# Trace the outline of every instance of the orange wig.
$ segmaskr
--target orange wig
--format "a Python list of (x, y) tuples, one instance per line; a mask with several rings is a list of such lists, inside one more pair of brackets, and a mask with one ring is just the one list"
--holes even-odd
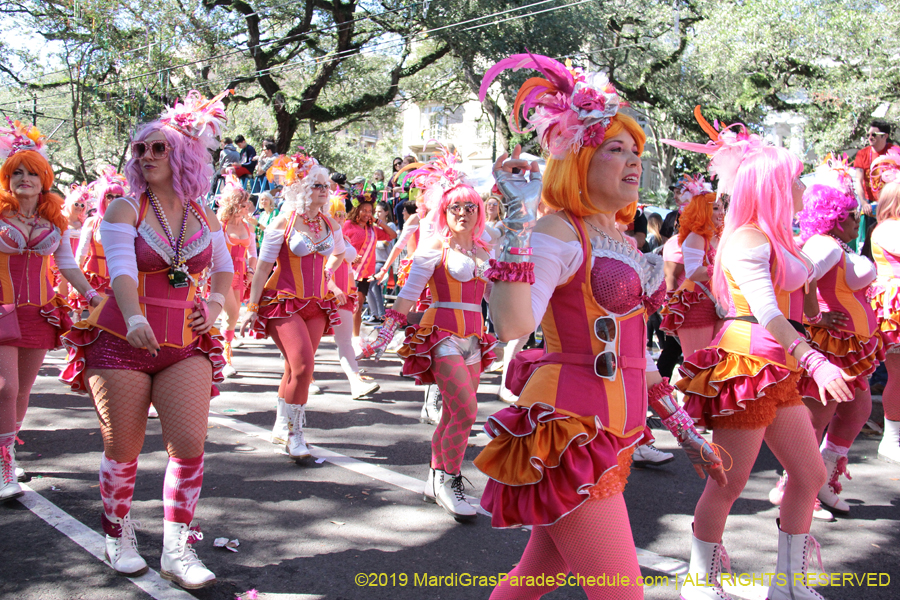
[(31, 172), (39, 175), (42, 189), (38, 202), (38, 215), (64, 231), (68, 228), (68, 222), (62, 211), (64, 200), (61, 196), (50, 192), (55, 177), (48, 161), (38, 152), (31, 150), (22, 150), (10, 156), (0, 167), (0, 211), (15, 213), (21, 208), (10, 188), (10, 179), (13, 172), (21, 166)]
[(692, 232), (697, 234), (707, 240), (720, 233), (713, 222), (713, 209), (716, 199), (716, 193), (706, 193), (694, 196), (688, 204), (682, 211), (680, 219), (679, 244), (683, 244), (687, 236)]
[[(599, 147), (584, 146), (578, 153), (567, 153), (564, 159), (560, 160), (552, 158), (548, 159), (543, 181), (542, 199), (552, 210), (565, 210), (580, 218), (600, 212), (581, 191), (587, 189), (587, 177), (592, 158)], [(639, 155), (643, 152), (646, 136), (642, 127), (631, 117), (618, 112), (611, 120), (605, 134), (606, 139), (625, 131), (633, 137), (637, 145)], [(616, 221), (626, 224), (633, 222), (637, 208), (636, 202), (616, 212)]]

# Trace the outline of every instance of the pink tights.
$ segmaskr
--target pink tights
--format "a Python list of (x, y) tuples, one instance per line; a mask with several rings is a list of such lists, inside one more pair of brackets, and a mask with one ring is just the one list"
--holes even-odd
[[(490, 596), (490, 600), (528, 600), (537, 599), (558, 587), (562, 577), (570, 573), (574, 576), (619, 577), (621, 582), (627, 576), (632, 583), (638, 581), (640, 572), (623, 494), (599, 500), (589, 500), (553, 525), (533, 527), (530, 538), (520, 561), (506, 580), (498, 585)], [(621, 586), (589, 587), (581, 583), (589, 599), (639, 599), (644, 596), (641, 586)], [(524, 581), (512, 578), (537, 577), (543, 575), (544, 584), (525, 585)]]
[(764, 440), (782, 465), (789, 473), (780, 510), (782, 531), (791, 534), (804, 534), (809, 532), (813, 508), (817, 494), (827, 477), (807, 408), (801, 405), (778, 408), (772, 424), (763, 429), (714, 429), (713, 442), (722, 447), (733, 459), (733, 467), (728, 473), (728, 484), (723, 488), (709, 478), (695, 510), (694, 521), (694, 535), (703, 542), (721, 543), (727, 517), (734, 502), (743, 491)]
[(841, 454), (845, 455), (870, 416), (872, 404), (870, 389), (862, 390), (856, 389), (854, 401), (839, 403), (831, 401), (823, 406), (820, 402), (810, 399), (804, 400), (810, 411), (812, 424), (817, 436), (817, 440), (821, 440), (826, 427), (828, 427), (826, 439), (829, 445), (843, 450)]
[(888, 380), (882, 395), (885, 418), (892, 421), (900, 421), (900, 354), (887, 354), (885, 363), (888, 374)]
[(437, 426), (432, 438), (432, 467), (454, 475), (460, 472), (470, 432), (477, 416), (477, 405), (476, 392), (479, 380), (479, 364), (467, 366), (460, 355), (434, 357), (432, 372), (443, 397), (443, 406), (441, 420)]
[(325, 315), (320, 313), (306, 321), (298, 313), (286, 318), (272, 319), (268, 322), (267, 330), (285, 358), (285, 371), (277, 394), (289, 404), (306, 405), (308, 398), (308, 390), (313, 378), (314, 366), (314, 356), (325, 328)]
[(0, 380), (4, 380), (4, 384), (0, 388), (0, 433), (17, 432), (25, 417), (29, 403), (30, 393), (46, 354), (48, 350), (42, 349), (20, 348), (10, 346), (0, 346)]

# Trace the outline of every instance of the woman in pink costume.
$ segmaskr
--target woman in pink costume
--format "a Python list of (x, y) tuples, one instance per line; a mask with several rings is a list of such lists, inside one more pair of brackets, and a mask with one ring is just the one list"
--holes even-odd
[[(817, 171), (815, 181), (804, 193), (804, 208), (798, 215), (804, 254), (813, 264), (817, 273), (825, 273), (816, 283), (817, 309), (806, 328), (811, 346), (848, 373), (857, 377), (850, 385), (854, 392), (854, 401), (841, 403), (830, 401), (823, 404), (814, 381), (805, 376), (801, 381), (801, 392), (810, 411), (817, 439), (822, 440), (826, 425), (828, 430), (820, 449), (829, 479), (818, 492), (818, 501), (832, 513), (849, 516), (850, 506), (838, 496), (843, 488), (838, 476), (847, 474), (848, 450), (870, 416), (872, 404), (871, 393), (866, 382), (885, 355), (874, 312), (866, 296), (876, 276), (875, 265), (867, 258), (856, 253), (847, 244), (857, 236), (860, 223), (858, 204), (852, 192), (850, 169), (845, 162), (830, 157)], [(769, 495), (776, 505), (782, 500), (786, 473)]]
[[(560, 573), (586, 574), (636, 581), (640, 572), (623, 495), (634, 446), (644, 438), (648, 396), (696, 461), (724, 483), (724, 473), (718, 460), (671, 398), (671, 387), (654, 372), (646, 351), (648, 313), (656, 310), (664, 296), (662, 260), (657, 256), (641, 254), (616, 226), (633, 220), (637, 205), (644, 134), (635, 120), (618, 112), (619, 97), (603, 75), (571, 70), (547, 57), (522, 54), (501, 61), (487, 72), (481, 86), (482, 100), (491, 82), (504, 68), (536, 68), (543, 76), (530, 78), (519, 91), (513, 111), (518, 125), (520, 108), (531, 129), (536, 129), (543, 149), (551, 155), (542, 184), (537, 164), (519, 160), (518, 146), (511, 161), (498, 160), (493, 172), (508, 207), (499, 261), (492, 261), (487, 274), (494, 282), (490, 305), (499, 338), (512, 340), (543, 326), (545, 349), (519, 352), (511, 367), (509, 385), (519, 395), (516, 404), (490, 416), (484, 430), (491, 439), (474, 464), (490, 477), (481, 500), (497, 528), (532, 526), (530, 538), (518, 566), (494, 589), (491, 599), (537, 599), (560, 585)], [(588, 598), (642, 598), (641, 588), (593, 586), (582, 583)], [(554, 213), (534, 222), (541, 199)], [(525, 585), (526, 577), (546, 577), (544, 585)], [(530, 171), (530, 180), (512, 170)]]
[(363, 198), (350, 212), (344, 227), (345, 234), (347, 238), (355, 248), (357, 255), (352, 268), (354, 279), (362, 300), (356, 308), (353, 320), (353, 336), (358, 338), (360, 334), (362, 309), (376, 268), (376, 242), (392, 240), (397, 237), (397, 232), (390, 228), (385, 222), (374, 220), (374, 202)]
[[(337, 346), (340, 364), (350, 384), (352, 399), (359, 399), (375, 393), (381, 387), (372, 378), (361, 374), (352, 343), (352, 331), (353, 315), (361, 299), (356, 289), (350, 266), (356, 258), (356, 250), (345, 236), (345, 250), (341, 264), (334, 270), (333, 281), (347, 300), (338, 306), (340, 322), (334, 325), (334, 338)], [(338, 227), (342, 228), (347, 218), (346, 205), (343, 195), (331, 196), (329, 207), (330, 216), (336, 221)]]
[[(63, 214), (66, 218), (69, 232), (69, 240), (73, 254), (75, 253), (79, 242), (88, 209), (91, 208), (92, 194), (88, 184), (73, 184), (66, 196), (63, 208)], [(65, 298), (69, 298), (72, 291), (65, 277), (60, 274), (58, 286), (58, 293)], [(76, 302), (74, 307), (78, 307)]]
[[(124, 176), (118, 174), (113, 166), (108, 166), (101, 170), (99, 178), (90, 184), (92, 203), (97, 209), (96, 214), (88, 218), (84, 225), (76, 252), (76, 259), (92, 288), (99, 290), (106, 294), (110, 293), (110, 280), (105, 255), (99, 233), (99, 228), (109, 204), (115, 199), (127, 195), (127, 181)], [(83, 309), (83, 302), (79, 302), (75, 307)]]
[(236, 374), (232, 361), (232, 348), (240, 309), (256, 266), (257, 254), (254, 232), (246, 220), (252, 209), (250, 195), (242, 186), (234, 174), (230, 173), (225, 176), (225, 184), (219, 199), (219, 208), (217, 216), (224, 232), (227, 245), (233, 261), (234, 273), (230, 292), (226, 296), (224, 309), (226, 314), (226, 327), (223, 333), (225, 341), (225, 351), (224, 356), (227, 364), (223, 370), (224, 377), (230, 377)]
[(676, 291), (669, 296), (661, 313), (663, 317), (661, 328), (666, 334), (678, 337), (684, 356), (687, 357), (707, 346), (722, 324), (717, 312), (717, 306), (709, 287), (716, 249), (725, 213), (723, 204), (700, 175), (682, 185), (683, 195), (688, 201), (682, 210), (678, 240), (683, 262), (685, 278)]
[(408, 279), (392, 309), (387, 311), (386, 320), (373, 347), (365, 349), (364, 355), (379, 355), (393, 338), (394, 331), (407, 324), (407, 315), (412, 311), (426, 286), (431, 290), (432, 302), (417, 325), (408, 327), (405, 344), (397, 353), (404, 358), (403, 374), (415, 377), (418, 385), (437, 384), (443, 398), (443, 410), (431, 441), (432, 457), (424, 495), (426, 501), (434, 501), (459, 522), (473, 520), (477, 513), (465, 498), (461, 470), (469, 434), (477, 415), (476, 392), (481, 374), (494, 358), (495, 338), (486, 332), (481, 312), (481, 301), (485, 296), (488, 284), (483, 275), (489, 257), (488, 246), (481, 238), (484, 228), (485, 213), (480, 195), (463, 180), (463, 175), (458, 169), (456, 156), (445, 149), (442, 154), (413, 173), (425, 189), (423, 198), (436, 215), (435, 234), (420, 244), (413, 259)]
[(887, 353), (885, 362), (889, 378), (882, 395), (884, 414), (884, 434), (878, 449), (878, 458), (891, 463), (900, 464), (900, 154), (888, 154), (873, 161), (870, 170), (872, 188), (878, 195), (877, 216), (878, 224), (872, 234), (872, 249), (877, 271), (877, 278), (871, 289), (871, 299)]
[(31, 391), (47, 351), (61, 346), (60, 337), (71, 325), (65, 300), (55, 292), (48, 262), (52, 256), (65, 277), (96, 306), (101, 298), (89, 285), (75, 263), (72, 253), (66, 219), (61, 212), (63, 199), (50, 192), (55, 176), (44, 154), (46, 141), (37, 129), (15, 122), (8, 128), (0, 128), (0, 159), (4, 160), (0, 170), (0, 303), (0, 312), (3, 316), (0, 332), (0, 503), (20, 496), (24, 493), (17, 481), (26, 475), (16, 466), (14, 442), (26, 415)]
[(284, 441), (287, 454), (297, 462), (311, 456), (304, 437), (305, 410), (314, 368), (314, 356), (322, 336), (332, 334), (334, 325), (339, 321), (337, 306), (345, 301), (345, 294), (337, 288), (331, 277), (343, 258), (345, 247), (343, 234), (339, 225), (324, 213), (329, 196), (329, 172), (311, 157), (298, 154), (280, 157), (267, 174), (285, 187), (282, 214), (266, 229), (250, 291), (248, 319), (242, 327), (251, 326), (251, 336), (260, 339), (271, 336), (285, 358), (284, 374), (279, 387), (276, 420), (272, 435), (274, 443)]
[[(76, 391), (90, 391), (99, 419), (105, 448), (99, 471), (107, 557), (112, 567), (122, 575), (135, 576), (147, 571), (147, 564), (137, 551), (130, 511), (138, 463), (151, 402), (158, 412), (168, 457), (163, 489), (164, 511), (163, 546), (160, 575), (189, 590), (213, 585), (215, 577), (198, 558), (191, 544), (202, 536), (192, 521), (202, 484), (209, 405), (214, 382), (222, 381), (223, 347), (213, 325), (224, 304), (232, 277), (232, 265), (221, 229), (212, 211), (192, 199), (207, 196), (213, 171), (209, 153), (226, 118), (221, 95), (207, 102), (194, 90), (185, 99), (142, 128), (131, 139), (131, 158), (124, 169), (133, 196), (112, 201), (99, 228), (114, 292), (85, 321), (75, 324), (64, 340), (68, 352), (67, 365), (61, 377)], [(211, 286), (208, 303), (200, 299), (200, 279), (208, 268)]]
[(727, 598), (718, 580), (724, 552), (722, 538), (730, 508), (745, 487), (763, 440), (790, 474), (784, 489), (779, 521), (778, 554), (774, 578), (768, 593), (769, 600), (820, 598), (804, 583), (812, 541), (809, 532), (816, 496), (827, 478), (809, 413), (797, 388), (804, 370), (813, 378), (822, 398), (828, 395), (841, 403), (853, 397), (844, 379), (852, 379), (806, 342), (803, 326), (804, 296), (810, 282), (819, 275), (791, 238), (791, 217), (802, 208), (804, 186), (799, 177), (803, 166), (798, 158), (783, 148), (764, 147), (760, 138), (738, 124), (716, 131), (695, 111), (696, 116), (713, 141), (705, 145), (665, 141), (680, 148), (711, 154), (710, 172), (717, 176), (719, 190), (732, 195), (715, 263), (713, 290), (719, 303), (731, 306), (726, 322), (709, 347), (686, 359), (680, 371), (686, 376), (677, 385), (685, 393), (685, 410), (700, 424), (714, 431), (712, 441), (734, 460), (726, 487), (707, 484), (694, 513), (690, 575), (680, 591), (684, 600)]

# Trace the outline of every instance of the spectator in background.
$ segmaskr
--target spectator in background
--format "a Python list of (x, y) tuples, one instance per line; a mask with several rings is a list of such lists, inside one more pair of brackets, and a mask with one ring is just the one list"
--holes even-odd
[(376, 192), (381, 193), (385, 188), (386, 183), (385, 180), (384, 171), (379, 169), (374, 171), (372, 179), (372, 184), (370, 184), (374, 186)]
[[(381, 286), (376, 280), (370, 286), (367, 298), (369, 309), (369, 319), (368, 324), (383, 324), (385, 315), (385, 305)], [(393, 246), (394, 240), (379, 240), (376, 244), (375, 255), (375, 274), (382, 270)], [(392, 212), (389, 204), (385, 202), (377, 202), (374, 215), (376, 222), (383, 222), (396, 233), (400, 230), (393, 222)]]
[(650, 252), (654, 252), (657, 248), (661, 248), (665, 241), (661, 233), (661, 229), (663, 225), (663, 218), (657, 213), (650, 213), (647, 219), (647, 232), (645, 244), (643, 250), (645, 253)]
[(876, 119), (870, 122), (867, 134), (867, 138), (869, 145), (858, 152), (853, 163), (854, 191), (859, 202), (862, 216), (858, 235), (855, 241), (855, 246), (857, 250), (861, 249), (867, 232), (874, 223), (871, 205), (877, 202), (877, 194), (872, 191), (869, 171), (872, 163), (875, 159), (888, 153), (900, 153), (900, 148), (890, 140), (891, 125), (883, 120)]
[(219, 159), (217, 164), (216, 173), (211, 191), (212, 194), (217, 194), (224, 176), (225, 169), (231, 166), (240, 167), (240, 154), (234, 145), (233, 138), (227, 137), (220, 142), (220, 152)]
[(264, 233), (266, 229), (275, 219), (279, 214), (275, 199), (270, 191), (264, 191), (259, 194), (257, 202), (257, 210), (251, 223), (255, 224), (257, 245), (261, 244)]
[(625, 233), (634, 238), (637, 243), (637, 249), (644, 251), (647, 234), (648, 220), (643, 210), (639, 207), (635, 215), (634, 221)]
[(253, 173), (255, 177), (254, 183), (252, 189), (252, 193), (268, 190), (272, 189), (272, 184), (266, 179), (266, 173), (279, 155), (275, 152), (276, 146), (274, 142), (267, 140), (264, 144), (263, 154), (258, 159)]
[(243, 135), (238, 134), (235, 138), (235, 143), (240, 150), (240, 159), (241, 167), (236, 171), (236, 175), (241, 178), (252, 175), (255, 171), (257, 163), (257, 151), (253, 146), (247, 143)]

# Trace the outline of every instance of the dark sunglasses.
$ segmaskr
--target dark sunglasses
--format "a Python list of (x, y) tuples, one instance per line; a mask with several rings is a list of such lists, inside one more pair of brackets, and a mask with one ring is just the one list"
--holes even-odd
[(319, 183), (315, 183), (311, 185), (310, 184), (310, 188), (314, 190), (324, 190), (329, 188), (329, 184)]
[(886, 133), (882, 132), (876, 133), (870, 132), (867, 134), (867, 138), (875, 138), (887, 135)]
[(75, 202), (74, 205), (75, 208), (83, 208), (85, 207), (85, 203)]
[(131, 144), (132, 158), (140, 159), (145, 157), (153, 159), (162, 159), (167, 157), (169, 153), (173, 148), (167, 141), (160, 141), (148, 142), (138, 141)]

